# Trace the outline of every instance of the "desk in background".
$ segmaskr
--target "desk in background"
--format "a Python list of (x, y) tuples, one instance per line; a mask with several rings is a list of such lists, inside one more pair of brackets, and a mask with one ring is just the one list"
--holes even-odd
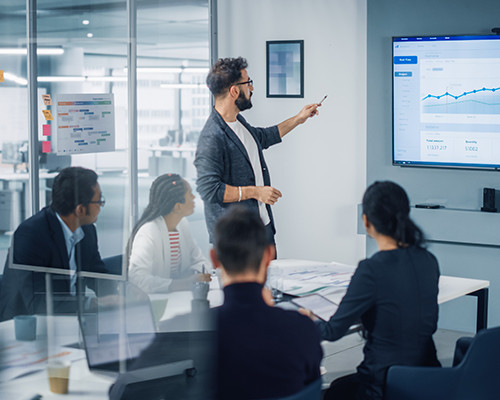
[(191, 145), (169, 146), (159, 146), (141, 147), (140, 150), (147, 150), (152, 152), (152, 154), (148, 159), (148, 170), (150, 176), (158, 176), (164, 173), (169, 172), (177, 173), (184, 177), (187, 177), (187, 159), (193, 157), (196, 150), (196, 144)]
[[(20, 223), (25, 219), (25, 210), (30, 210), (30, 199), (28, 187), (29, 174), (26, 172), (14, 173), (0, 173), (0, 231), (14, 231)], [(40, 184), (39, 190), (40, 194), (40, 209), (46, 205), (46, 199), (45, 195), (47, 190), (46, 184), (47, 180), (51, 179), (57, 176), (58, 172), (40, 172), (39, 176)]]

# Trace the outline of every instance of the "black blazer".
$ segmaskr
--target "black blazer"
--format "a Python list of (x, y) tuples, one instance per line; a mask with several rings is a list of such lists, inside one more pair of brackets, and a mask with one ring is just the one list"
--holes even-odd
[[(69, 261), (63, 231), (55, 213), (50, 207), (46, 207), (22, 223), (14, 233), (9, 254), (6, 261), (0, 294), (0, 321), (11, 319), (14, 315), (42, 313), (46, 313), (45, 288), (45, 274), (43, 273), (12, 269), (10, 263), (48, 267), (65, 269), (69, 269)], [(81, 226), (86, 236), (76, 245), (75, 257), (78, 268), (84, 271), (97, 272), (106, 272), (98, 250), (97, 238), (95, 226), (91, 225)], [(54, 294), (54, 311), (59, 312), (72, 312), (76, 310), (76, 302), (74, 296), (68, 296), (70, 289), (70, 277), (66, 275), (52, 275), (52, 283)]]
[(437, 329), (438, 311), (437, 298), (438, 294), (439, 268), (436, 258), (424, 248), (410, 247), (388, 251), (380, 251), (368, 259), (361, 261), (353, 276), (346, 294), (341, 302), (337, 311), (328, 322), (318, 322), (323, 339), (333, 341), (342, 337), (351, 326), (361, 320), (365, 329), (367, 338), (364, 350), (364, 360), (358, 367), (358, 372), (361, 378), (366, 399), (382, 399), (386, 371), (390, 365), (439, 366), (432, 336)]
[[(214, 108), (200, 135), (194, 163), (197, 169), (197, 189), (204, 203), (206, 221), (211, 243), (214, 228), (218, 219), (232, 203), (223, 203), (226, 184), (233, 186), (255, 186), (255, 175), (249, 157), (243, 144)], [(277, 126), (266, 128), (257, 128), (250, 126), (239, 113), (237, 118), (245, 127), (255, 139), (262, 169), (264, 185), (271, 186), (270, 175), (263, 154), (263, 150), (282, 141)], [(241, 203), (258, 213), (258, 202), (254, 199), (249, 199)], [(266, 205), (270, 218), (273, 231), (275, 233), (274, 222), (271, 207)]]
[(320, 365), (323, 353), (320, 343), (320, 334), (312, 321), (298, 312), (267, 306), (262, 297), (262, 285), (255, 282), (229, 284), (224, 289), (224, 304), (216, 310), (218, 359), (217, 374), (217, 382), (218, 400), (232, 400), (267, 399), (283, 397), (296, 393), (320, 377)]

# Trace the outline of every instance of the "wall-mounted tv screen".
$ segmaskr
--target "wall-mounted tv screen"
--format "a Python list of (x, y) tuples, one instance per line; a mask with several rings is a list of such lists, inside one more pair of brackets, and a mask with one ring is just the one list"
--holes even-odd
[(496, 169), (500, 169), (500, 36), (445, 36), (441, 37), (393, 37), (393, 164), (408, 166), (429, 166)]

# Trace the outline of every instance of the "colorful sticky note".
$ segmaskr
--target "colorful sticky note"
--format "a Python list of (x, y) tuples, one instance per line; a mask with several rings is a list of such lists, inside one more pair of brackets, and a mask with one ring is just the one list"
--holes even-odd
[(43, 136), (50, 136), (51, 134), (51, 125), (47, 124), (44, 124), (43, 127)]
[(42, 97), (43, 101), (45, 105), (52, 105), (52, 102), (50, 94), (43, 94)]
[(2, 70), (0, 70), (0, 82), (4, 82), (4, 71)]
[(51, 151), (51, 142), (49, 141), (43, 141), (42, 144), (42, 152), (45, 153), (50, 153)]
[(44, 114), (45, 118), (47, 121), (52, 120), (53, 120), (53, 118), (50, 110), (42, 110), (43, 114)]

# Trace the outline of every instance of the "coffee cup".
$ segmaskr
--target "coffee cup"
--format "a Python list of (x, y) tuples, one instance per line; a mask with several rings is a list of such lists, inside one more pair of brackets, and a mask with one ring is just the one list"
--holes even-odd
[(49, 383), (50, 391), (57, 394), (64, 394), (68, 393), (69, 379), (70, 366), (69, 362), (57, 361), (49, 361), (47, 368)]
[(30, 315), (19, 315), (14, 317), (15, 339), (21, 341), (32, 341), (36, 339), (36, 316)]

